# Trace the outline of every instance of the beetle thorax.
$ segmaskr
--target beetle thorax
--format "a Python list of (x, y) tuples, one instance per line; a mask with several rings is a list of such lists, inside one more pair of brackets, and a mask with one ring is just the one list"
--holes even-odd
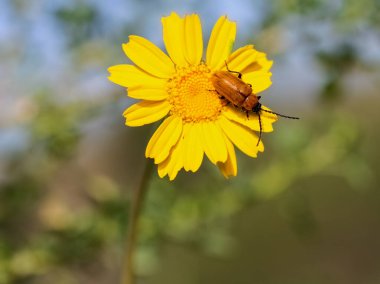
[(258, 97), (253, 94), (252, 94), (245, 98), (245, 100), (241, 106), (244, 110), (248, 110), (248, 111), (252, 110), (253, 112), (257, 112), (257, 108), (260, 108), (261, 106), (261, 105), (258, 101)]

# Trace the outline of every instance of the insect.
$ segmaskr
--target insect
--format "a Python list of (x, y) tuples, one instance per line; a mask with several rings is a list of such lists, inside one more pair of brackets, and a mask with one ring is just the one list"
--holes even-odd
[(257, 144), (257, 145), (261, 142), (262, 129), (261, 118), (260, 114), (262, 111), (274, 114), (285, 118), (294, 119), (300, 119), (297, 117), (287, 116), (271, 111), (262, 108), (262, 105), (259, 101), (262, 96), (257, 96), (253, 93), (252, 86), (246, 83), (242, 80), (242, 73), (237, 71), (233, 71), (229, 69), (227, 64), (225, 61), (227, 71), (218, 71), (213, 74), (211, 78), (212, 83), (216, 91), (222, 99), (223, 99), (246, 112), (247, 118), (248, 120), (250, 111), (257, 114), (259, 122), (260, 130), (259, 138)]

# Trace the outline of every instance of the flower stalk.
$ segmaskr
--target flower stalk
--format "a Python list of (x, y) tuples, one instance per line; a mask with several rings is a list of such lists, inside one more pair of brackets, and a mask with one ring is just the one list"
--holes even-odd
[(125, 246), (124, 257), (122, 267), (121, 284), (135, 284), (134, 263), (134, 258), (138, 233), (138, 223), (143, 207), (144, 200), (148, 189), (153, 167), (153, 163), (151, 161), (147, 160), (142, 178), (137, 188), (134, 190), (130, 209), (129, 222)]

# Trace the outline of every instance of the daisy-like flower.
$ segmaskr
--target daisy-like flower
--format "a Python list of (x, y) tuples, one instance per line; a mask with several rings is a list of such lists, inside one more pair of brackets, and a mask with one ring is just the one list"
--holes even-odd
[[(205, 59), (202, 59), (204, 49), (201, 23), (198, 15), (194, 14), (181, 17), (174, 12), (169, 16), (162, 18), (163, 38), (168, 55), (147, 39), (134, 35), (129, 36), (129, 42), (123, 45), (124, 52), (135, 65), (116, 65), (109, 68), (109, 80), (117, 84), (127, 88), (129, 97), (141, 100), (124, 111), (126, 125), (135, 127), (156, 122), (165, 118), (151, 138), (146, 149), (145, 157), (154, 159), (154, 163), (158, 165), (158, 173), (160, 177), (168, 176), (172, 181), (181, 169), (194, 172), (201, 166), (205, 154), (212, 163), (218, 166), (225, 177), (237, 176), (237, 167), (235, 146), (248, 156), (255, 157), (265, 149), (262, 142), (257, 145), (260, 128), (257, 114), (250, 111), (248, 119), (245, 112), (229, 104), (217, 94), (210, 78), (215, 71), (226, 70), (226, 62), (229, 69), (242, 73), (242, 81), (252, 85), (253, 93), (258, 94), (271, 86), (270, 69), (272, 62), (267, 59), (265, 54), (254, 49), (253, 45), (244, 46), (231, 53), (236, 34), (236, 23), (231, 21), (225, 16), (220, 17), (213, 29), (208, 44)], [(269, 132), (273, 130), (272, 125), (277, 119), (275, 114), (261, 112), (262, 132)]]

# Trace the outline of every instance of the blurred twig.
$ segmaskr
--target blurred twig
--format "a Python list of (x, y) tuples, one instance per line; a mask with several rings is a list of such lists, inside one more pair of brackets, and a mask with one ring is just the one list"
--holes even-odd
[(130, 213), (128, 230), (125, 248), (124, 262), (122, 270), (122, 277), (121, 284), (133, 284), (135, 279), (134, 274), (134, 266), (133, 257), (135, 249), (136, 243), (137, 234), (138, 226), (138, 221), (140, 214), (142, 210), (144, 198), (147, 191), (149, 185), (149, 181), (152, 173), (153, 165), (151, 161), (147, 160), (143, 175), (140, 183), (138, 187), (133, 194), (132, 207), (131, 205)]

